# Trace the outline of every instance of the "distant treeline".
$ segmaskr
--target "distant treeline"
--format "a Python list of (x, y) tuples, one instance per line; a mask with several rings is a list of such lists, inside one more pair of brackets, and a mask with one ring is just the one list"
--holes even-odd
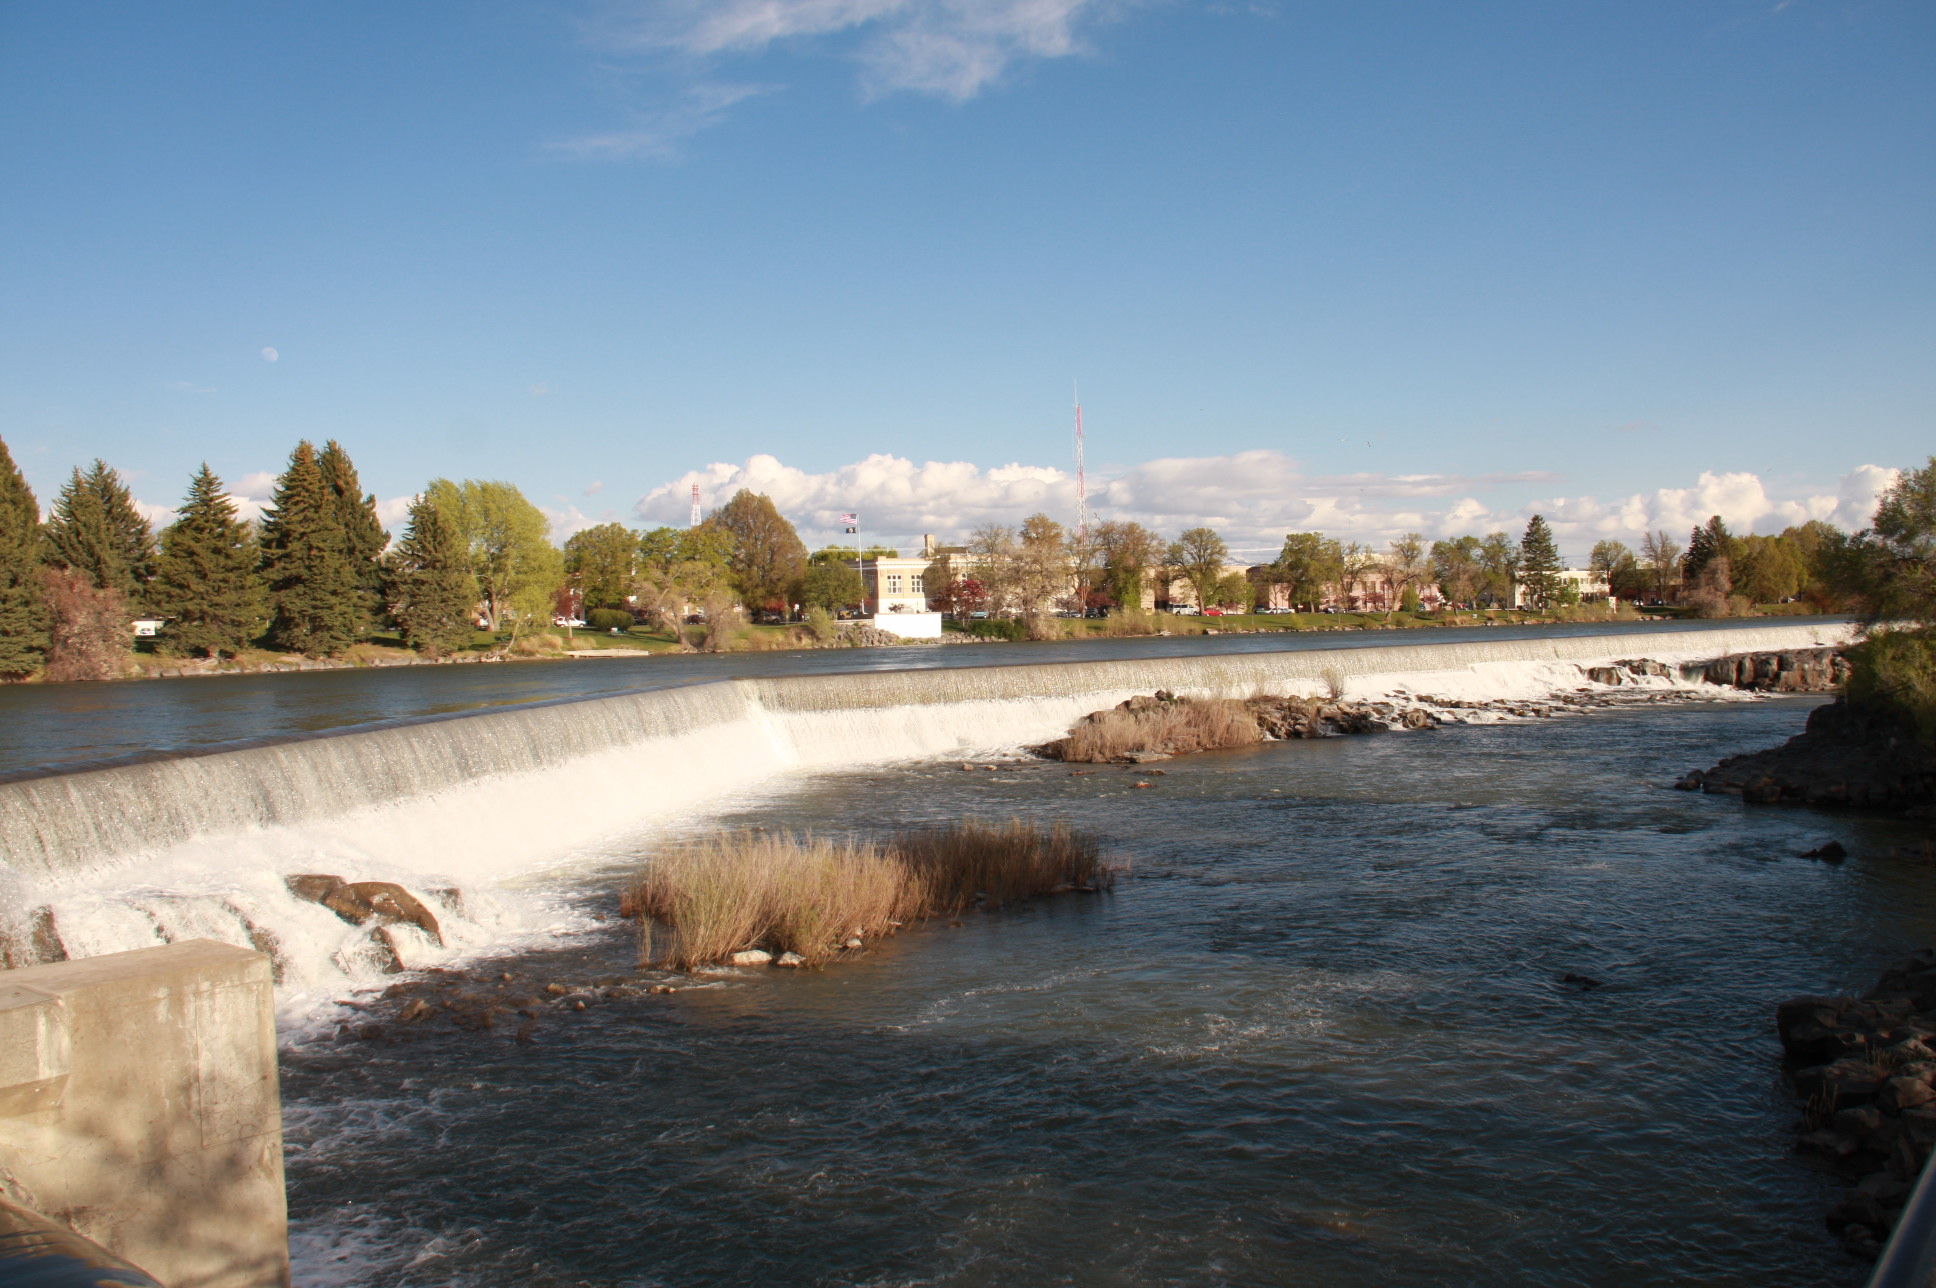
[[(434, 479), (409, 507), (404, 532), (392, 542), (342, 446), (298, 443), (259, 522), (247, 522), (206, 464), (191, 478), (176, 520), (157, 533), (142, 516), (121, 476), (101, 460), (72, 472), (45, 521), (24, 477), (0, 441), (0, 678), (103, 679), (124, 669), (135, 619), (159, 620), (156, 648), (172, 656), (231, 657), (258, 648), (320, 656), (340, 655), (379, 630), (395, 631), (407, 647), (432, 656), (475, 646), (478, 629), (512, 636), (547, 624), (555, 613), (583, 613), (596, 627), (646, 621), (685, 642), (717, 642), (739, 608), (820, 616), (861, 604), (868, 594), (852, 548), (828, 547), (812, 554), (768, 497), (741, 490), (692, 529), (598, 524), (554, 547), (545, 515), (507, 481)], [(957, 617), (981, 612), (1035, 622), (1062, 608), (1139, 608), (1153, 579), (1158, 600), (1185, 584), (1198, 606), (1248, 607), (1267, 596), (1311, 606), (1376, 585), (1386, 607), (1413, 608), (1431, 586), (1449, 603), (1557, 606), (1576, 598), (1545, 519), (1535, 514), (1517, 542), (1503, 532), (1435, 541), (1410, 532), (1381, 550), (1311, 532), (1289, 534), (1275, 560), (1234, 572), (1225, 540), (1210, 527), (1192, 527), (1170, 542), (1134, 521), (1103, 521), (1079, 536), (1043, 513), (1016, 525), (986, 524), (930, 564), (923, 594)], [(1712, 616), (1798, 596), (1830, 608), (1870, 601), (1878, 538), (1811, 521), (1775, 536), (1734, 536), (1718, 516), (1693, 531), (1685, 547), (1662, 531), (1647, 535), (1638, 554), (1615, 540), (1594, 546), (1590, 563), (1621, 599), (1679, 599)], [(863, 558), (895, 554), (873, 546)]]

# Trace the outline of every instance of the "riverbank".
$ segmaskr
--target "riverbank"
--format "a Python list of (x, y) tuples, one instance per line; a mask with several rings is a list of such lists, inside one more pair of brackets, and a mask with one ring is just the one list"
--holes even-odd
[[(1079, 619), (1052, 618), (1039, 624), (1041, 638), (1029, 639), (1021, 630), (981, 630), (991, 623), (950, 624), (940, 639), (902, 639), (859, 623), (844, 623), (837, 637), (823, 641), (802, 625), (737, 627), (721, 649), (695, 648), (669, 634), (640, 627), (624, 634), (554, 630), (518, 639), (479, 631), (472, 647), (431, 658), (403, 647), (399, 636), (380, 634), (336, 656), (316, 657), (254, 648), (237, 657), (210, 659), (172, 657), (155, 651), (148, 642), (131, 655), (119, 680), (197, 678), (509, 662), (660, 658), (864, 648), (926, 649), (937, 645), (1009, 643), (1045, 644), (1134, 639), (1253, 636), (1515, 627), (1553, 627), (1598, 624), (1669, 625), (1687, 620), (1681, 612), (1646, 614), (1583, 606), (1540, 613), (1523, 611), (1252, 614), (1230, 615), (1137, 614), (1127, 618)], [(1721, 619), (1746, 624), (1757, 619), (1811, 616), (1805, 605), (1769, 605), (1758, 608), (1755, 618)], [(35, 672), (9, 683), (36, 685), (48, 682)]]

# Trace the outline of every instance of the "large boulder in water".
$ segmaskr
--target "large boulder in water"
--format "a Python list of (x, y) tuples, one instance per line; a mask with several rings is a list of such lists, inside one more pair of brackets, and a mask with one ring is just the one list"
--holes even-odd
[(296, 897), (319, 904), (353, 925), (362, 925), (374, 919), (381, 925), (410, 924), (416, 926), (434, 943), (441, 947), (444, 942), (438, 920), (418, 898), (399, 885), (383, 881), (345, 882), (340, 878), (323, 874), (302, 874), (285, 878), (285, 884)]

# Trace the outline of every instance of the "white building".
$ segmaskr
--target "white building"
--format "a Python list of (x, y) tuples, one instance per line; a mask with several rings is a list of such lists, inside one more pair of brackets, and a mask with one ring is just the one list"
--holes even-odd
[[(1590, 602), (1607, 598), (1610, 593), (1610, 586), (1605, 576), (1589, 569), (1558, 569), (1554, 574), (1556, 591), (1562, 592), (1569, 586), (1576, 591), (1579, 602)], [(1514, 608), (1529, 608), (1527, 589), (1523, 583), (1514, 583)]]

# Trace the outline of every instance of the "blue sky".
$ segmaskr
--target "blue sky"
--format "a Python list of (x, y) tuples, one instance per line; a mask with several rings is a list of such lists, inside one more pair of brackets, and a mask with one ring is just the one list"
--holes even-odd
[(1911, 2), (1125, 3), (1114, 0), (713, 0), (712, 4), (66, 4), (16, 0), (0, 8), (0, 237), (0, 431), (45, 499), (74, 464), (102, 455), (154, 506), (172, 505), (201, 459), (253, 496), (299, 437), (342, 439), (380, 498), (406, 497), (434, 475), (510, 478), (568, 528), (588, 520), (677, 521), (694, 480), (714, 503), (743, 482), (768, 489), (812, 536), (854, 505), (886, 536), (1071, 509), (1069, 386), (1081, 380), (1097, 509), (1175, 529), (1206, 520), (1258, 545), (1305, 525), (1367, 538), (1521, 525), (1530, 506), (1559, 517), (1564, 547), (1721, 511), (1759, 529), (1814, 515), (1859, 523), (1885, 470), (1931, 452), (1936, 8)]

